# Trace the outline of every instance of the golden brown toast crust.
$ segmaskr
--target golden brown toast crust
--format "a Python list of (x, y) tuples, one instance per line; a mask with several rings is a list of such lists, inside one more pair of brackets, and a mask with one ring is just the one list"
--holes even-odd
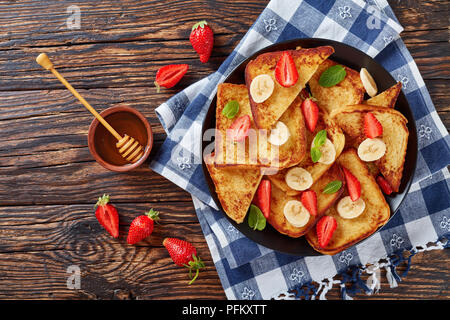
[(259, 169), (246, 170), (232, 169), (228, 170), (214, 166), (214, 154), (204, 156), (204, 160), (213, 182), (215, 186), (216, 192), (223, 209), (229, 217), (238, 223), (242, 223), (246, 215), (252, 200), (262, 178), (262, 176)]
[(307, 155), (307, 130), (301, 106), (303, 101), (299, 95), (283, 114), (279, 121), (282, 121), (288, 128), (290, 132), (290, 136), (287, 142), (279, 147), (278, 164), (277, 168), (282, 169), (296, 165), (302, 161)]
[[(288, 128), (290, 132), (290, 136), (287, 142), (278, 147), (274, 147), (266, 140), (271, 131), (268, 131), (266, 136), (257, 129), (252, 120), (250, 128), (258, 131), (256, 134), (261, 146), (267, 146), (255, 149), (254, 157), (250, 158), (249, 144), (250, 138), (246, 138), (244, 142), (234, 143), (218, 137), (225, 137), (226, 132), (237, 118), (247, 115), (253, 120), (250, 107), (247, 89), (245, 85), (223, 83), (218, 86), (217, 96), (216, 117), (216, 130), (215, 151), (216, 149), (215, 164), (218, 167), (235, 168), (241, 169), (248, 168), (270, 167), (283, 168), (295, 165), (302, 161), (306, 154), (306, 128), (304, 118), (301, 109), (302, 99), (298, 96), (293, 102), (280, 119)], [(229, 119), (221, 114), (226, 104), (232, 100), (238, 101), (239, 105), (239, 112), (233, 119)], [(244, 157), (238, 157), (236, 152), (241, 147), (244, 151)], [(227, 157), (227, 152), (232, 151), (233, 155), (230, 160)]]
[(401, 82), (397, 82), (396, 84), (386, 90), (371, 98), (367, 100), (363, 101), (363, 104), (378, 106), (390, 108), (394, 108), (395, 106), (396, 101), (400, 92), (401, 92), (402, 84)]
[[(235, 167), (239, 164), (239, 168), (255, 168), (261, 166), (268, 166), (268, 164), (261, 164), (259, 157), (250, 162), (248, 159), (248, 152), (245, 153), (245, 159), (238, 159), (236, 155), (231, 156), (231, 159), (227, 159), (226, 149), (227, 147), (226, 136), (226, 130), (230, 128), (234, 120), (244, 115), (249, 115), (251, 120), (250, 129), (256, 130), (251, 114), (247, 90), (246, 86), (242, 84), (222, 83), (218, 85), (217, 93), (216, 116), (216, 127), (215, 150), (215, 165), (218, 167)], [(229, 119), (222, 115), (222, 112), (226, 104), (233, 99), (239, 103), (239, 112), (233, 119)], [(234, 144), (232, 144), (234, 150)]]
[[(402, 83), (399, 82), (375, 96), (367, 100), (363, 100), (363, 104), (383, 107), (390, 108), (394, 108), (397, 99), (402, 87)], [(376, 177), (380, 174), (379, 168), (373, 163), (366, 163), (372, 175)], [(352, 147), (356, 149), (358, 148), (358, 142), (354, 139), (346, 139), (345, 149)]]
[[(348, 74), (342, 82), (330, 88), (323, 88), (317, 83), (323, 71), (337, 63), (327, 58), (335, 51), (330, 45), (318, 48), (289, 50), (299, 71), (299, 81), (290, 88), (281, 87), (275, 78), (274, 71), (282, 52), (271, 52), (260, 55), (248, 63), (245, 70), (245, 84), (222, 83), (217, 87), (216, 128), (224, 134), (236, 118), (245, 115), (250, 116), (252, 130), (265, 129), (269, 132), (279, 120), (287, 125), (291, 134), (287, 142), (281, 146), (278, 160), (270, 155), (270, 147), (259, 155), (254, 163), (249, 160), (249, 153), (247, 149), (245, 159), (225, 159), (226, 146), (215, 144), (215, 152), (203, 158), (215, 187), (218, 198), (225, 213), (238, 224), (243, 222), (260, 183), (269, 168), (276, 164), (279, 170), (275, 175), (265, 175), (272, 183), (271, 211), (266, 221), (282, 234), (295, 238), (305, 235), (307, 241), (315, 250), (323, 254), (334, 255), (370, 236), (389, 220), (390, 208), (375, 179), (380, 172), (396, 192), (401, 181), (409, 133), (406, 118), (399, 112), (393, 109), (401, 89), (400, 82), (364, 102), (365, 90), (360, 79), (359, 72), (343, 65)], [(291, 225), (284, 216), (284, 205), (290, 200), (300, 200), (301, 192), (289, 188), (285, 181), (286, 172), (293, 167), (302, 167), (309, 171), (314, 179), (310, 190), (315, 190), (318, 200), (318, 216), (312, 216), (305, 227), (298, 228)], [(380, 138), (386, 143), (387, 149), (385, 156), (375, 162), (365, 163), (359, 158), (356, 149), (365, 138), (363, 117), (368, 112), (373, 113), (383, 126), (383, 134)], [(348, 194), (342, 169), (344, 167), (351, 171), (361, 183), (361, 198), (366, 202), (366, 210), (356, 219), (342, 219), (336, 209), (337, 202)], [(323, 129), (327, 129), (327, 135), (336, 147), (336, 161), (329, 165), (312, 162), (310, 155), (311, 144), (316, 134)], [(315, 132), (311, 133), (307, 130), (301, 107), (303, 101), (300, 93), (307, 83), (319, 106), (319, 119)], [(273, 95), (262, 103), (255, 103), (249, 93), (250, 82), (259, 74), (271, 75), (275, 85)], [(318, 220), (325, 215), (333, 216), (338, 221), (338, 227), (326, 248), (319, 248), (315, 226)], [(230, 100), (237, 100), (241, 109), (232, 120), (222, 115), (222, 110)], [(339, 191), (330, 195), (321, 193), (325, 186), (336, 179), (342, 181), (343, 185)]]
[(315, 191), (317, 197), (318, 213), (316, 216), (310, 216), (310, 219), (306, 225), (299, 228), (292, 225), (287, 221), (284, 215), (284, 205), (291, 200), (296, 200), (300, 201), (300, 195), (288, 196), (280, 189), (273, 185), (272, 187), (271, 208), (271, 212), (267, 221), (279, 232), (294, 238), (297, 238), (305, 234), (314, 226), (317, 221), (334, 203), (340, 196), (344, 189), (344, 186), (337, 192), (333, 194), (324, 194), (322, 191), (328, 183), (337, 180), (343, 181), (344, 185), (345, 183), (343, 173), (339, 165), (334, 164), (322, 177), (313, 184), (309, 190)]
[(272, 77), (275, 85), (272, 95), (265, 101), (261, 103), (255, 103), (250, 95), (250, 103), (253, 116), (256, 126), (263, 129), (270, 129), (282, 115), (305, 86), (320, 64), (335, 51), (331, 46), (320, 46), (322, 47), (294, 50), (287, 50), (292, 56), (297, 68), (299, 76), (297, 83), (292, 86), (287, 88), (280, 85), (275, 78), (274, 72), (278, 61), (282, 53), (282, 51), (265, 53), (260, 55), (256, 58), (248, 63), (245, 70), (245, 79), (248, 90), (252, 80), (257, 76), (263, 74), (267, 74)]
[[(355, 149), (351, 148), (345, 150), (337, 160), (338, 164), (351, 171), (354, 176), (360, 181), (361, 187), (361, 198), (366, 202), (366, 207), (363, 213), (355, 219), (343, 219), (338, 213), (336, 209), (336, 204), (329, 208), (325, 215), (334, 217), (337, 222), (337, 227), (329, 243), (326, 248), (321, 248), (318, 243), (317, 234), (315, 228), (310, 230), (306, 235), (307, 242), (317, 251), (323, 254), (333, 255), (344, 250), (371, 235), (387, 222), (390, 216), (390, 208), (385, 199), (373, 176), (369, 172), (365, 163), (360, 160)], [(346, 190), (341, 197), (348, 195)]]
[(364, 116), (367, 112), (371, 112), (381, 124), (383, 128), (383, 134), (380, 138), (386, 143), (386, 154), (380, 159), (374, 162), (386, 180), (388, 181), (394, 192), (398, 192), (401, 181), (406, 154), (409, 132), (407, 126), (407, 119), (397, 110), (390, 108), (360, 104), (361, 105), (346, 106), (335, 110), (329, 114), (342, 129), (352, 142), (352, 145), (357, 146), (367, 137), (364, 134)]
[(309, 86), (313, 97), (317, 99), (319, 105), (329, 112), (337, 108), (342, 106), (358, 104), (363, 101), (365, 91), (358, 72), (348, 67), (344, 66), (346, 73), (346, 77), (341, 82), (334, 86), (330, 87), (322, 87), (319, 83), (320, 76), (324, 71), (330, 67), (338, 64), (338, 63), (327, 58), (319, 67), (315, 73), (311, 78), (309, 82)]

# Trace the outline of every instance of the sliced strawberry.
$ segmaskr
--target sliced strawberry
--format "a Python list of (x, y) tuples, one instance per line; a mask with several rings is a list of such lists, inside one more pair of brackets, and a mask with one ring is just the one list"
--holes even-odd
[(103, 226), (112, 237), (117, 238), (119, 235), (119, 218), (118, 213), (115, 207), (109, 203), (110, 199), (109, 195), (104, 194), (103, 196), (99, 198), (95, 206), (95, 215), (100, 224)]
[(316, 216), (318, 212), (317, 198), (316, 193), (312, 190), (307, 190), (302, 193), (301, 197), (301, 201), (303, 205), (309, 212), (312, 216)]
[(291, 55), (288, 51), (284, 51), (281, 56), (277, 63), (275, 71), (275, 77), (277, 81), (281, 86), (285, 87), (289, 87), (297, 83), (298, 79), (298, 72), (294, 61)]
[(303, 102), (301, 106), (305, 121), (307, 127), (310, 132), (314, 132), (315, 129), (319, 118), (319, 109), (315, 101), (312, 100), (312, 98), (308, 98), (303, 101)]
[(240, 117), (235, 120), (227, 131), (227, 134), (231, 134), (230, 138), (234, 141), (238, 142), (243, 140), (247, 137), (250, 126), (251, 121), (249, 115), (245, 115)]
[(392, 188), (385, 178), (380, 175), (376, 179), (377, 182), (380, 187), (385, 194), (389, 195), (393, 192)]
[(365, 114), (364, 119), (364, 133), (367, 137), (372, 139), (382, 135), (383, 131), (382, 125), (372, 113), (369, 112)]
[(266, 219), (268, 218), (270, 214), (271, 198), (271, 184), (270, 180), (265, 179), (261, 181), (261, 182), (256, 193), (257, 197), (256, 198), (256, 204), (263, 214)]
[(347, 189), (350, 197), (352, 201), (355, 201), (359, 199), (361, 195), (361, 188), (360, 183), (356, 177), (347, 169), (343, 167), (344, 174), (346, 181)]
[(173, 64), (162, 67), (158, 70), (156, 75), (155, 84), (157, 88), (157, 92), (160, 92), (160, 87), (170, 88), (176, 85), (186, 73), (189, 67), (187, 64)]
[(331, 216), (324, 216), (317, 222), (316, 227), (316, 231), (318, 239), (318, 243), (321, 248), (325, 248), (327, 246), (333, 235), (333, 234), (337, 227), (337, 221)]

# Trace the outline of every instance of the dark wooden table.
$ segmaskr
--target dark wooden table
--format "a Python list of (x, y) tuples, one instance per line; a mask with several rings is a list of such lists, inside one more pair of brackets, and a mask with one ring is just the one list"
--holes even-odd
[[(226, 298), (199, 225), (189, 194), (144, 166), (133, 172), (120, 174), (107, 171), (94, 161), (88, 150), (86, 136), (92, 117), (54, 77), (35, 63), (35, 57), (41, 52), (47, 52), (59, 70), (98, 111), (120, 103), (125, 103), (143, 112), (153, 126), (155, 141), (152, 155), (164, 141), (165, 135), (154, 113), (154, 108), (183, 88), (215, 71), (240, 40), (268, 2), (260, 0), (172, 1), (29, 1), (0, 1), (0, 299), (131, 299)], [(447, 92), (450, 70), (448, 27), (449, 1), (395, 1), (390, 2), (405, 29), (402, 36), (417, 63), (439, 113), (448, 129), (450, 125), (450, 99)], [(410, 271), (396, 289), (390, 289), (384, 278), (380, 293), (374, 296), (356, 295), (360, 299), (449, 299), (449, 276), (450, 250), (417, 253)], [(161, 242), (166, 236), (182, 237), (194, 243), (206, 265), (195, 285), (187, 286), (187, 273), (174, 265)], [(125, 240), (128, 227), (133, 218), (151, 207), (161, 212), (161, 223), (149, 239), (134, 246), (127, 245)], [(191, 26), (200, 19), (207, 19), (215, 31), (215, 48), (209, 63), (201, 64), (188, 39)], [(120, 212), (120, 239), (112, 239), (97, 222), (93, 208), (96, 198), (108, 192)], [(153, 83), (157, 69), (165, 64), (187, 62), (192, 70), (174, 89), (156, 93)], [(79, 266), (81, 273), (81, 290), (72, 290), (67, 288), (68, 268), (73, 265)], [(69, 5), (77, 5), (82, 13), (80, 29), (67, 29), (68, 10)], [(339, 297), (339, 289), (334, 289), (326, 296), (331, 299)]]

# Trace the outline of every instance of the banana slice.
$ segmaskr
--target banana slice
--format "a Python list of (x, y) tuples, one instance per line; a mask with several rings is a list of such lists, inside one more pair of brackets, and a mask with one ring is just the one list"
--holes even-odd
[[(331, 164), (335, 161), (336, 155), (336, 151), (334, 145), (331, 140), (327, 138), (325, 143), (318, 149), (320, 150), (322, 155), (318, 161), (319, 163), (326, 164)], [(311, 148), (315, 147), (314, 146), (314, 141), (311, 145)]]
[(263, 75), (259, 75), (253, 79), (250, 85), (250, 93), (253, 100), (257, 103), (261, 103), (268, 99), (272, 94), (274, 89), (274, 82), (270, 76), (266, 74), (261, 74)]
[(289, 200), (285, 205), (283, 211), (284, 215), (288, 222), (294, 226), (295, 227), (301, 227), (305, 226), (308, 222), (310, 218), (310, 214), (300, 201), (294, 200)]
[(290, 136), (290, 133), (288, 128), (283, 122), (279, 121), (278, 121), (275, 126), (271, 131), (268, 140), (272, 145), (280, 146), (287, 142)]
[(287, 173), (285, 177), (285, 181), (288, 186), (292, 189), (294, 190), (301, 191), (308, 189), (313, 183), (313, 179), (311, 175), (308, 171), (304, 169), (299, 167), (295, 167), (295, 168), (290, 169)]
[(377, 86), (373, 78), (367, 70), (368, 69), (362, 68), (361, 67), (360, 74), (360, 78), (363, 85), (366, 91), (370, 97), (374, 97), (377, 93)]
[(337, 210), (340, 216), (345, 219), (352, 219), (357, 217), (363, 213), (365, 209), (365, 203), (363, 199), (361, 197), (357, 200), (353, 202), (350, 197), (351, 196), (346, 196), (339, 201), (337, 205)]
[(372, 139), (368, 138), (367, 138), (359, 145), (358, 150), (358, 156), (359, 156), (361, 160), (368, 162), (374, 161), (379, 159), (385, 155), (386, 151), (386, 144), (381, 139), (377, 138)]

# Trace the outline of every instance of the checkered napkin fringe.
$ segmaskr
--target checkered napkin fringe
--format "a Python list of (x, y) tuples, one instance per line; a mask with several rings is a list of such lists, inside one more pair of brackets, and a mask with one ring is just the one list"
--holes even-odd
[[(384, 267), (389, 284), (394, 288), (408, 270), (413, 256), (420, 251), (447, 248), (450, 231), (450, 175), (446, 167), (450, 164), (450, 138), (436, 111), (417, 67), (399, 35), (402, 29), (386, 0), (344, 0), (328, 1), (306, 0), (272, 0), (235, 49), (215, 73), (183, 90), (161, 105), (156, 111), (168, 137), (152, 161), (151, 168), (192, 194), (194, 206), (225, 292), (229, 299), (308, 298), (325, 298), (326, 293), (333, 285), (339, 284), (343, 299), (351, 299), (351, 295), (360, 291), (370, 294), (376, 292), (381, 280), (379, 270)], [(412, 109), (418, 131), (419, 149), (417, 168), (410, 191), (397, 213), (383, 229), (359, 244), (333, 256), (297, 257), (280, 253), (259, 245), (247, 238), (230, 224), (213, 200), (206, 184), (201, 164), (201, 126), (209, 105), (216, 92), (217, 84), (223, 81), (232, 70), (255, 51), (274, 43), (304, 37), (326, 38), (343, 42), (364, 51), (383, 65), (395, 79), (402, 82), (404, 92)], [(407, 266), (405, 272), (399, 276), (395, 268), (404, 262)], [(362, 279), (363, 273), (368, 279)]]

